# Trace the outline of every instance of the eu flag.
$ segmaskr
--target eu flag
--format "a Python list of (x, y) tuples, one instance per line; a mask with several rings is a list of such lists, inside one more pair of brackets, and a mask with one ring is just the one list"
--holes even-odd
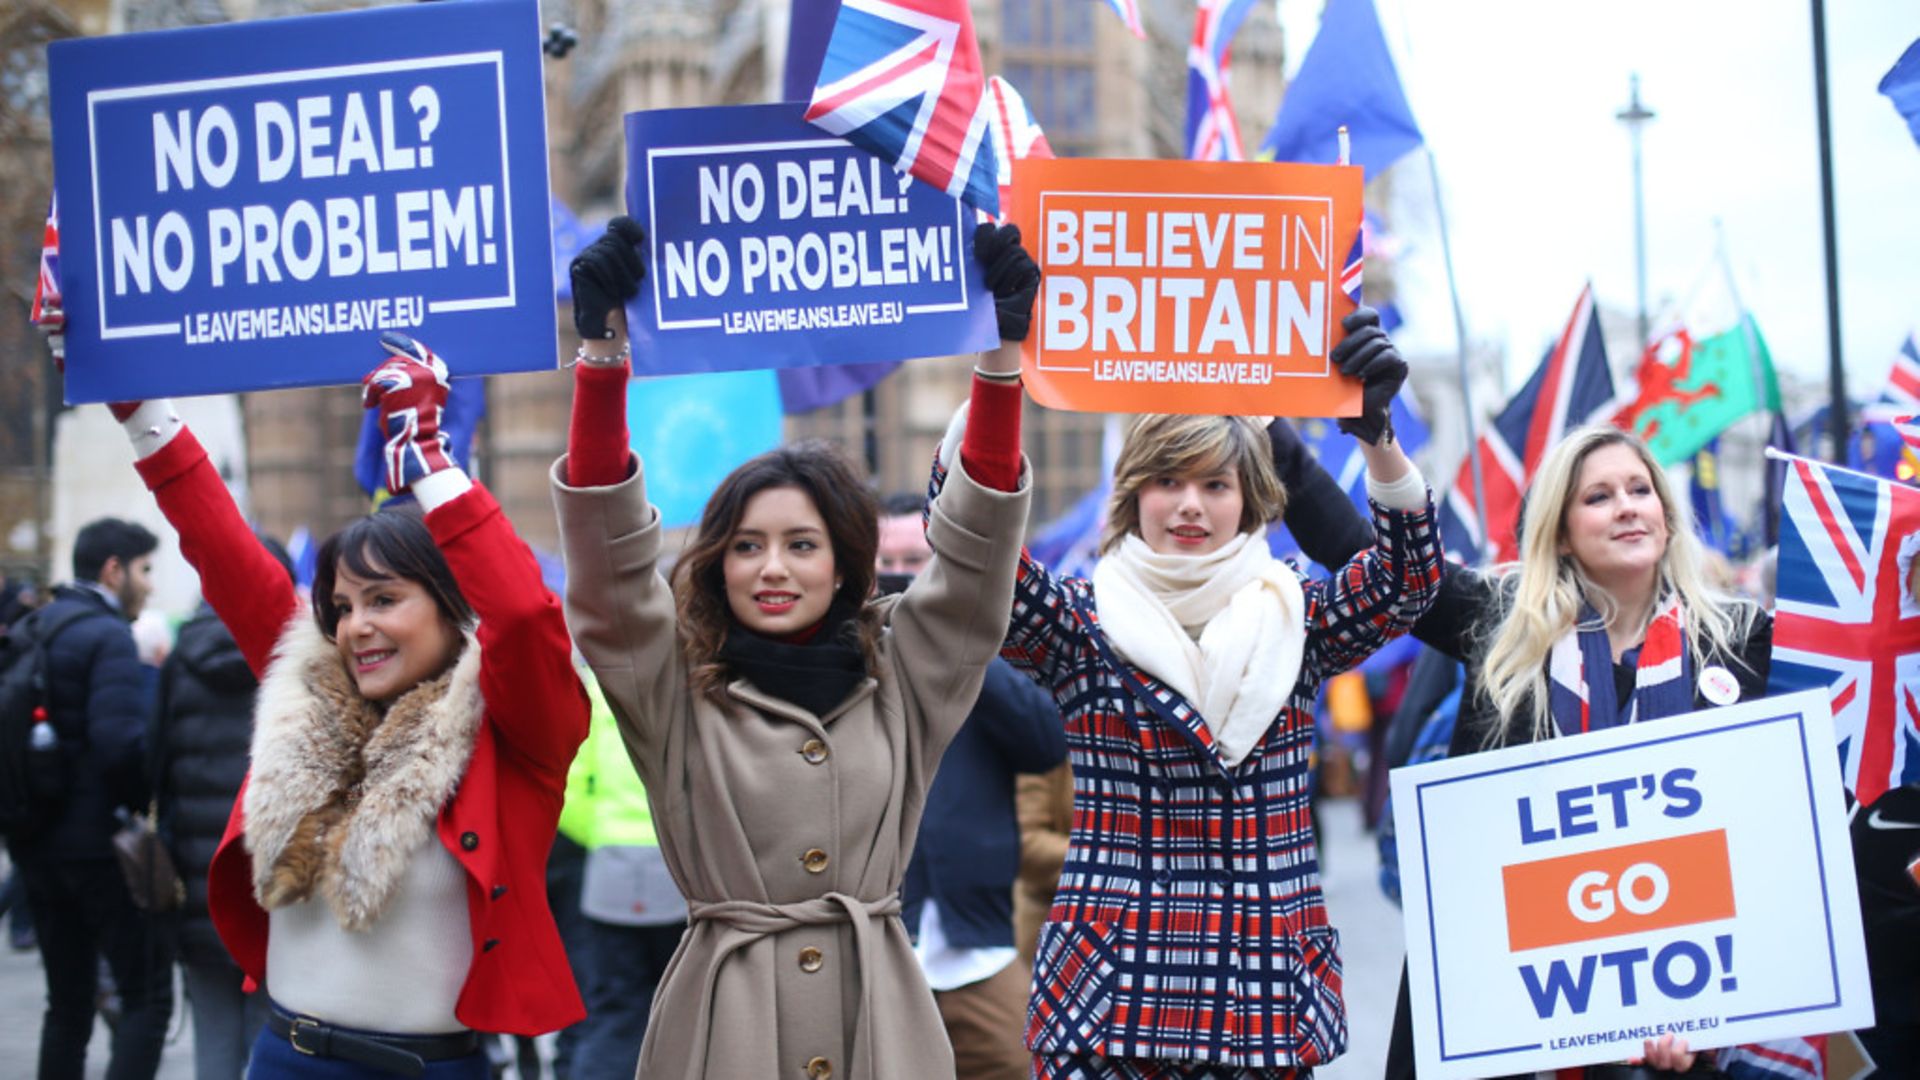
[(1383, 35), (1372, 0), (1327, 0), (1320, 28), (1281, 103), (1279, 114), (1261, 149), (1261, 157), (1279, 161), (1324, 164), (1338, 160), (1337, 130), (1342, 124), (1349, 128), (1352, 163), (1362, 166), (1368, 181), (1424, 141), (1412, 114)]

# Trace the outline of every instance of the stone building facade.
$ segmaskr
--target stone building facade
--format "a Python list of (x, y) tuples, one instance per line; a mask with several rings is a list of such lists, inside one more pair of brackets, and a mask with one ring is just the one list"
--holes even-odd
[[(546, 61), (552, 188), (585, 221), (603, 221), (618, 210), (625, 175), (621, 116), (633, 110), (777, 100), (789, 19), (785, 0), (545, 0), (543, 18), (573, 28), (580, 42), (566, 57)], [(974, 0), (973, 12), (987, 70), (1004, 74), (1026, 95), (1058, 153), (1075, 156), (1180, 157), (1193, 0), (1143, 0), (1149, 42), (1136, 41), (1107, 7), (1093, 0)], [(52, 37), (146, 29), (367, 6), (366, 0), (11, 0), (4, 15), (10, 77), (0, 109), (17, 178), (3, 194), (8, 268), (31, 267), (50, 169), (44, 102), (44, 41)], [(356, 389), (336, 387), (243, 395), (251, 510), (264, 529), (283, 537), (302, 525), (322, 537), (367, 508), (350, 469), (361, 414)], [(935, 358), (910, 362), (869, 393), (786, 421), (785, 436), (835, 439), (867, 465), (881, 491), (919, 489), (927, 457), (967, 384), (965, 359)], [(547, 467), (564, 448), (570, 380), (556, 371), (489, 379), (488, 416), (477, 438), (474, 464), (531, 542), (550, 551), (558, 546), (545, 482)], [(0, 365), (0, 408), (10, 420), (0, 438), (0, 532), (48, 517), (33, 510), (46, 470), (48, 435), (33, 426), (58, 378), (37, 370), (45, 352), (18, 302), (0, 313), (0, 345), (23, 361)], [(1033, 522), (1043, 523), (1100, 480), (1103, 417), (1030, 408), (1024, 430), (1039, 482)], [(1234, 44), (1234, 89), (1245, 141), (1255, 147), (1274, 113), (1281, 90), (1281, 41), (1271, 8), (1263, 4), (1249, 19)], [(571, 355), (571, 313), (561, 304), (555, 367)], [(31, 547), (10, 557), (32, 562)]]

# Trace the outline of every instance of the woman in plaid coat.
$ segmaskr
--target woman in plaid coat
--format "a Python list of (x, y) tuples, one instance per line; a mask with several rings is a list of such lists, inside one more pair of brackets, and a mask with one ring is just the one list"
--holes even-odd
[(1023, 556), (1004, 655), (1054, 693), (1066, 721), (1075, 787), (1074, 823), (1064, 872), (1038, 943), (1027, 1033), (1038, 1078), (1300, 1077), (1344, 1051), (1346, 1030), (1336, 932), (1327, 924), (1308, 805), (1314, 698), (1323, 679), (1350, 668), (1409, 627), (1427, 607), (1439, 579), (1438, 544), (1427, 485), (1392, 438), (1386, 410), (1407, 368), (1364, 308), (1331, 359), (1366, 383), (1364, 414), (1341, 424), (1365, 443), (1377, 541), (1324, 582), (1308, 582), (1268, 554), (1264, 533), (1286, 504), (1261, 425), (1246, 418), (1146, 416), (1134, 423), (1118, 461), (1102, 559), (1091, 580), (1059, 579)]

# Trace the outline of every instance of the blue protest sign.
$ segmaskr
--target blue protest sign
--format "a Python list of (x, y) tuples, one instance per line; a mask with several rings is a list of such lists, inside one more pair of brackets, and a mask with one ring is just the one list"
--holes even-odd
[(539, 18), (535, 0), (464, 0), (52, 43), (49, 51), (56, 181), (62, 213), (62, 289), (67, 317), (67, 397), (78, 402), (356, 381), (379, 356), (377, 331), (396, 328), (421, 337), (461, 375), (542, 369), (555, 364), (555, 336)]
[(982, 351), (998, 344), (992, 302), (971, 251), (974, 215), (953, 198), (897, 174), (882, 160), (804, 122), (802, 103), (652, 111), (627, 114), (628, 210), (648, 232), (647, 280), (628, 310), (637, 373), (665, 374), (871, 362)]

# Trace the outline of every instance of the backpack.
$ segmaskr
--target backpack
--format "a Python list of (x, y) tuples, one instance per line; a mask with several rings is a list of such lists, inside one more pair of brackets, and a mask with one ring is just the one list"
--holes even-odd
[(68, 782), (68, 762), (58, 740), (51, 747), (35, 749), (31, 743), (36, 720), (45, 716), (51, 723), (47, 650), (55, 638), (75, 622), (106, 613), (83, 607), (42, 628), (40, 611), (22, 618), (0, 636), (0, 834), (25, 835), (46, 824), (64, 799)]

